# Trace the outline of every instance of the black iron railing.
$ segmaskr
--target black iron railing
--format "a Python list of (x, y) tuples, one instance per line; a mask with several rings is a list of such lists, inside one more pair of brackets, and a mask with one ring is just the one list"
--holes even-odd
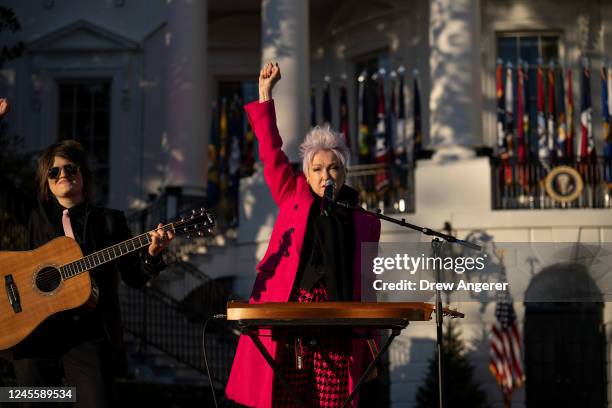
[[(612, 208), (612, 162), (600, 158), (589, 162), (569, 161), (551, 163), (535, 160), (520, 163), (514, 159), (502, 160), (493, 157), (491, 161), (492, 189), (492, 209), (563, 209)], [(566, 171), (567, 167), (574, 170)], [(558, 168), (565, 165), (565, 169)]]
[(369, 165), (357, 165), (348, 167), (347, 184), (359, 191), (361, 203), (369, 210), (381, 209), (386, 213), (409, 213), (414, 212), (414, 174), (413, 167), (407, 164), (373, 164)]
[[(139, 339), (141, 345), (140, 350), (146, 350), (146, 346), (152, 346), (179, 361), (205, 374), (203, 358), (203, 327), (206, 316), (196, 313), (186, 314), (182, 312), (182, 305), (174, 299), (155, 288), (149, 287), (142, 289), (135, 289), (122, 285), (120, 291), (122, 317), (124, 329)], [(223, 388), (228, 378), (238, 338), (230, 326), (216, 321), (208, 326), (206, 350), (216, 387)]]

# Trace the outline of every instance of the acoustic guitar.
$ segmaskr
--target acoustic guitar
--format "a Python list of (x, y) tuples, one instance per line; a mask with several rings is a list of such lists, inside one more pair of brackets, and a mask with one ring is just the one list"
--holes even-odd
[[(4, 285), (4, 290), (0, 290), (0, 350), (4, 350), (18, 344), (46, 319), (55, 313), (79, 307), (93, 308), (97, 304), (98, 290), (89, 274), (90, 270), (128, 254), (149, 246), (152, 240), (151, 235), (147, 232), (84, 257), (81, 249), (74, 239), (67, 237), (58, 237), (32, 251), (0, 251), (0, 284)], [(196, 234), (202, 236), (206, 232), (210, 232), (214, 225), (214, 218), (210, 212), (203, 209), (193, 210), (191, 215), (163, 226), (163, 231), (171, 231), (177, 234)]]

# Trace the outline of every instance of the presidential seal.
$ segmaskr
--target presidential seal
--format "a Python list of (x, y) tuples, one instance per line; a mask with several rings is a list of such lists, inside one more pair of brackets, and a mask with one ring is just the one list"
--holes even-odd
[(584, 185), (582, 178), (577, 170), (568, 166), (558, 166), (549, 172), (545, 180), (545, 187), (548, 194), (554, 201), (561, 203), (569, 203), (575, 201), (583, 191)]

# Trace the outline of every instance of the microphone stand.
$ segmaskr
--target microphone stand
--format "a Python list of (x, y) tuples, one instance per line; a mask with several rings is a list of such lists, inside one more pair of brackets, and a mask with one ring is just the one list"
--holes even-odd
[[(332, 204), (349, 210), (358, 211), (371, 215), (379, 219), (405, 227), (433, 237), (431, 244), (434, 258), (439, 258), (444, 242), (454, 243), (478, 251), (482, 249), (479, 245), (463, 240), (458, 239), (454, 236), (442, 233), (438, 231), (408, 223), (403, 218), (399, 220), (382, 214), (379, 208), (375, 212), (369, 211), (342, 201), (337, 201)], [(444, 400), (443, 386), (444, 376), (443, 353), (443, 313), (441, 292), (438, 285), (436, 285), (436, 347), (438, 363), (438, 386), (439, 408), (445, 407)], [(441, 272), (439, 263), (436, 262), (435, 275), (436, 283), (441, 283)]]

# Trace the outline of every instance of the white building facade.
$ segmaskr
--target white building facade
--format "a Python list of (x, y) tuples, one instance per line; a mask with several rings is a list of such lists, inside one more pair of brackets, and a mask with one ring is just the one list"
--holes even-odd
[[(585, 242), (601, 244), (612, 242), (612, 214), (609, 208), (493, 209), (494, 181), (490, 158), (477, 152), (483, 148), (496, 149), (495, 68), (504, 39), (529, 38), (541, 58), (553, 55), (556, 63), (577, 71), (586, 57), (596, 79), (600, 68), (612, 55), (612, 3), (604, 1), (434, 0), (333, 1), (329, 0), (240, 0), (228, 2), (173, 0), (35, 1), (5, 1), (21, 20), (22, 29), (16, 34), (0, 33), (3, 42), (25, 41), (26, 51), (20, 58), (7, 62), (0, 70), (0, 96), (9, 98), (12, 108), (7, 118), (11, 132), (23, 136), (26, 150), (37, 151), (62, 138), (79, 137), (87, 142), (106, 205), (128, 211), (145, 207), (149, 196), (177, 186), (187, 195), (200, 198), (206, 194), (212, 101), (218, 100), (220, 83), (255, 81), (262, 62), (278, 60), (283, 77), (274, 95), (284, 147), (292, 161), (298, 161), (298, 146), (309, 127), (311, 86), (315, 89), (317, 123), (322, 121), (323, 77), (332, 78), (332, 128), (340, 128), (339, 85), (347, 77), (350, 131), (353, 147), (357, 142), (357, 76), (370, 63), (392, 71), (403, 65), (406, 71), (405, 100), (408, 113), (413, 107), (412, 79), (415, 74), (420, 84), (424, 144), (434, 155), (416, 162), (414, 177), (414, 213), (400, 215), (410, 222), (439, 229), (449, 220), (459, 238), (480, 229), (499, 242)], [(264, 255), (276, 213), (260, 171), (240, 182), (240, 221), (237, 240), (212, 257), (194, 257), (193, 261), (211, 277), (235, 276), (235, 293), (247, 297), (254, 278), (256, 262)], [(434, 349), (435, 326), (432, 321), (411, 324), (390, 349), (390, 399), (392, 407), (411, 408)], [(488, 369), (489, 352), (486, 334), (494, 320), (494, 304), (465, 303), (458, 306), (466, 315), (460, 326), (478, 382), (482, 385), (492, 406), (503, 406), (501, 395)], [(606, 363), (594, 391), (603, 393), (600, 401), (612, 401), (612, 349), (612, 309), (608, 305), (593, 313)], [(593, 104), (593, 128), (599, 152), (603, 145), (599, 79), (590, 81)], [(385, 223), (381, 242), (416, 242), (424, 238)], [(553, 373), (558, 386), (575, 378), (562, 375), (556, 359), (531, 362), (536, 373)], [(513, 406), (531, 405), (524, 386), (515, 395)], [(579, 111), (581, 90), (578, 76), (574, 76), (574, 105)], [(515, 304), (522, 332), (529, 307)], [(578, 339), (571, 346), (551, 346), (555, 351), (584, 346)], [(413, 127), (413, 114), (407, 114), (407, 127)], [(554, 329), (559, 336), (567, 331)]]

